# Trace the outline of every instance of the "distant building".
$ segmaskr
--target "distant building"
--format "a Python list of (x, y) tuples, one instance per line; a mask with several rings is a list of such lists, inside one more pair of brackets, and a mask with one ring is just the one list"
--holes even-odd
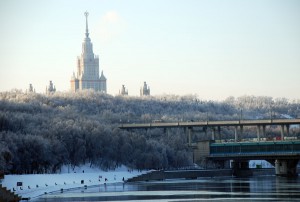
[(29, 87), (27, 92), (30, 93), (36, 92), (35, 91), (35, 89), (34, 89), (32, 84), (29, 84)]
[(143, 87), (141, 87), (140, 92), (140, 96), (150, 96), (150, 87), (148, 87), (146, 82), (145, 81)]
[(120, 95), (128, 95), (128, 90), (126, 90), (125, 85), (122, 85), (122, 87), (120, 91), (119, 92)]
[(50, 81), (49, 84), (49, 86), (46, 86), (46, 94), (50, 94), (56, 92), (56, 89), (52, 81)]
[(82, 44), (82, 52), (81, 56), (78, 56), (77, 61), (77, 74), (73, 73), (72, 77), (71, 78), (71, 92), (75, 92), (79, 90), (90, 89), (94, 89), (95, 91), (99, 91), (105, 93), (107, 92), (106, 78), (103, 73), (103, 71), (102, 70), (100, 78), (99, 76), (99, 57), (93, 53), (93, 44), (91, 43), (91, 39), (89, 38), (88, 25), (88, 12), (85, 12), (86, 22), (86, 31), (84, 41)]

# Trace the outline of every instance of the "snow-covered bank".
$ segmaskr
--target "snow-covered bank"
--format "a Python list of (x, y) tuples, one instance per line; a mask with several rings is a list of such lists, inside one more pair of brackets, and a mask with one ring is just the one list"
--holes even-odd
[[(66, 167), (62, 169), (62, 173), (58, 174), (43, 174), (21, 175), (5, 175), (3, 182), (2, 181), (3, 186), (13, 191), (24, 198), (34, 198), (50, 192), (59, 191), (62, 189), (67, 189), (78, 188), (86, 186), (91, 186), (100, 185), (106, 183), (118, 183), (128, 179), (145, 173), (134, 170), (129, 170), (125, 167), (121, 167), (113, 171), (104, 171), (97, 169), (92, 169), (87, 166), (84, 166), (79, 168), (75, 168), (75, 171), (70, 171), (73, 173), (64, 173), (71, 170)], [(23, 186), (16, 186), (21, 185)]]

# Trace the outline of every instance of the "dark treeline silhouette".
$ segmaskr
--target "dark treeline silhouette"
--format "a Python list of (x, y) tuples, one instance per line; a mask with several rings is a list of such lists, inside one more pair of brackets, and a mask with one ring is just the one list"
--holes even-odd
[[(31, 93), (24, 93), (18, 90), (0, 93), (0, 169), (8, 173), (51, 173), (59, 171), (62, 165), (75, 166), (86, 163), (106, 169), (112, 169), (122, 164), (131, 168), (142, 169), (155, 169), (178, 168), (192, 165), (192, 150), (188, 148), (186, 135), (182, 129), (170, 129), (166, 132), (162, 129), (128, 131), (119, 129), (118, 125), (124, 123), (135, 123), (159, 121), (165, 122), (184, 121), (225, 120), (277, 118), (300, 118), (300, 102), (287, 100), (283, 98), (275, 99), (268, 97), (243, 96), (238, 98), (230, 97), (224, 101), (207, 101), (201, 100), (195, 95), (182, 96), (166, 95), (151, 97), (132, 97), (112, 96), (90, 91), (85, 91), (77, 93), (57, 93), (50, 95)], [(221, 132), (230, 139), (231, 132), (225, 129)], [(207, 137), (199, 135), (195, 135), (196, 140)], [(299, 136), (299, 130), (295, 130), (292, 135)], [(278, 132), (274, 128), (274, 133)]]

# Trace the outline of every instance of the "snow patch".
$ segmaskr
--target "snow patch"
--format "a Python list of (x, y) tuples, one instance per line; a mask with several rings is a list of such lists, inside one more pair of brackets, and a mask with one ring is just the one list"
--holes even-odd
[(140, 172), (140, 171), (128, 169), (124, 165), (112, 171), (104, 171), (100, 169), (96, 168), (92, 168), (88, 165), (82, 165), (84, 166), (77, 167), (73, 170), (67, 166), (63, 166), (60, 174), (41, 174), (19, 175), (5, 175), (2, 185), (7, 188), (24, 198), (35, 198), (40, 196), (51, 192), (64, 190), (68, 189), (79, 188), (84, 188), (84, 186), (91, 186), (102, 185), (106, 183), (119, 183), (125, 181), (130, 178), (146, 173), (145, 171)]
[(280, 114), (281, 117), (288, 119), (293, 119), (293, 117), (287, 114)]
[(274, 166), (268, 162), (264, 160), (250, 160), (249, 163), (249, 167), (252, 168), (257, 168), (258, 165), (260, 168), (274, 168)]

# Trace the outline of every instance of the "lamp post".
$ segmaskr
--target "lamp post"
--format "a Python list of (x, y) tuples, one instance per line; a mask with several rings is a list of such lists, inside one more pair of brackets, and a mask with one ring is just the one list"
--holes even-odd
[(240, 122), (243, 118), (243, 110), (244, 109), (240, 108)]
[(206, 120), (208, 123), (209, 120), (208, 111), (206, 114)]
[(239, 121), (243, 120), (243, 108), (239, 107), (238, 110), (239, 112), (237, 114)]
[(239, 120), (241, 121), (243, 118), (243, 112), (242, 103), (239, 103), (239, 108), (238, 108), (240, 112)]
[(270, 106), (270, 120), (272, 120), (272, 106)]

